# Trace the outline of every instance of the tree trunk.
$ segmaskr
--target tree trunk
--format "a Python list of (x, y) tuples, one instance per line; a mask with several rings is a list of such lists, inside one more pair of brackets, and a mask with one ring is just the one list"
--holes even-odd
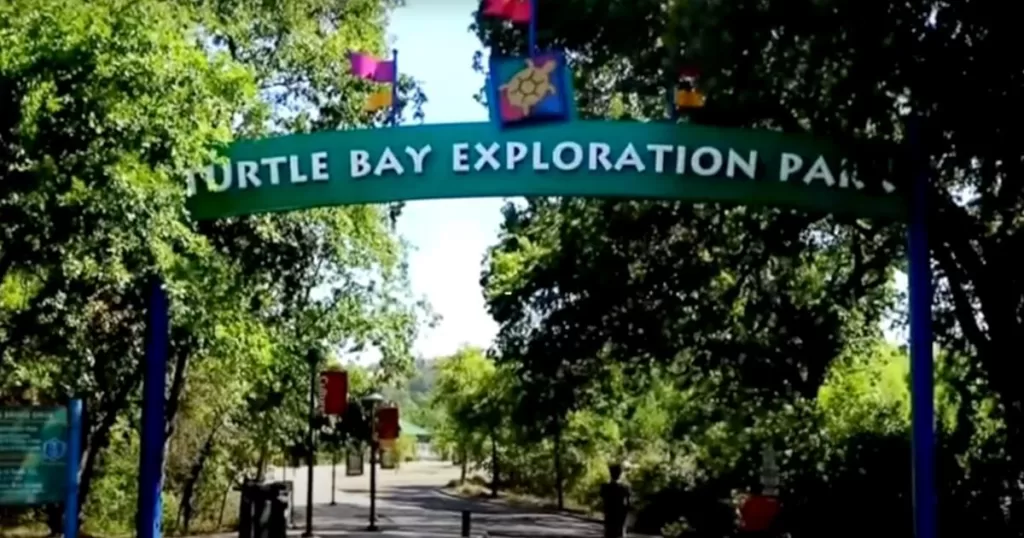
[(141, 376), (141, 371), (135, 371), (111, 398), (105, 399), (101, 397), (97, 405), (97, 409), (90, 411), (87, 404), (83, 412), (83, 430), (88, 432), (84, 437), (82, 444), (83, 448), (80, 462), (79, 483), (79, 520), (84, 507), (87, 503), (99, 459), (103, 450), (109, 446), (110, 440), (110, 434), (120, 412), (127, 408), (129, 395), (137, 390)]
[(217, 531), (221, 530), (223, 527), (223, 521), (227, 503), (228, 497), (232, 489), (230, 483), (224, 492), (218, 518)]
[(194, 515), (194, 499), (196, 487), (200, 479), (206, 463), (211, 455), (215, 444), (216, 436), (220, 428), (222, 422), (218, 422), (212, 429), (199, 452), (184, 485), (179, 513), (182, 523), (182, 530), (181, 534), (185, 536), (189, 535), (190, 524)]
[(563, 482), (561, 424), (556, 418), (554, 432), (554, 460), (557, 501), (557, 506), (558, 510), (564, 510), (564, 493)]
[(467, 452), (466, 448), (463, 443), (460, 447), (460, 461), (461, 465), (460, 478), (460, 485), (464, 485), (466, 481), (468, 472)]
[(491, 492), (491, 498), (498, 498), (499, 476), (500, 478), (498, 455), (498, 449), (496, 433), (492, 432), (491, 439), (491, 463), (492, 469)]

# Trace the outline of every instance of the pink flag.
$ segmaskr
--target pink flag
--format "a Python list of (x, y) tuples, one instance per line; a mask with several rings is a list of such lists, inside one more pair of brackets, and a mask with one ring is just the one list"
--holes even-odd
[(531, 0), (484, 0), (482, 13), (488, 16), (505, 19), (518, 23), (526, 23), (531, 21), (532, 17)]
[(394, 83), (396, 78), (396, 72), (394, 62), (381, 60), (366, 54), (351, 52), (349, 54), (352, 73), (357, 76), (367, 80), (378, 82)]

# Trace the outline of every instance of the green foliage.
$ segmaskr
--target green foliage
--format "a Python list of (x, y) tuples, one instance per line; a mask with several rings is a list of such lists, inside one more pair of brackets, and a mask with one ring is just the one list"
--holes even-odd
[[(171, 532), (217, 528), (224, 519), (226, 493), (245, 476), (261, 475), (270, 458), (302, 444), (310, 373), (326, 365), (323, 357), (307, 361), (310, 349), (350, 350), (375, 348), (382, 356), (375, 382), (404, 378), (412, 368), (411, 346), (426, 308), (409, 300), (403, 248), (392, 227), (398, 208), (356, 207), (198, 223), (190, 221), (184, 206), (183, 174), (213, 159), (217, 149), (235, 138), (365, 125), (382, 119), (361, 111), (368, 86), (348, 74), (343, 50), (383, 50), (383, 24), (393, 3), (377, 1), (302, 0), (285, 6), (227, 1), (18, 0), (0, 5), (0, 109), (0, 336), (0, 399), (4, 403), (60, 403), (75, 395), (85, 400), (87, 426), (80, 488), (85, 528), (95, 533), (126, 532), (134, 526), (138, 452), (137, 440), (146, 286), (157, 276), (170, 294), (172, 352), (169, 376), (165, 527)], [(414, 81), (404, 78), (399, 90), (415, 118), (423, 98)]]
[[(890, 224), (849, 221), (781, 210), (639, 202), (540, 199), (507, 208), (499, 244), (490, 251), (483, 278), (488, 306), (500, 326), (495, 360), (516, 372), (532, 412), (514, 415), (516, 425), (555, 424), (568, 413), (595, 412), (631, 431), (626, 455), (642, 463), (630, 477), (640, 492), (641, 525), (653, 532), (683, 516), (696, 535), (717, 537), (732, 532), (732, 495), (756, 482), (756, 461), (762, 442), (783, 449), (785, 528), (794, 536), (858, 536), (878, 532), (877, 521), (895, 522), (891, 535), (910, 535), (908, 416), (905, 356), (881, 343), (880, 325), (894, 302), (892, 275), (903, 266), (901, 228)], [(684, 115), (679, 121), (808, 133), (843, 140), (906, 141), (907, 124), (916, 120), (932, 174), (932, 252), (936, 269), (936, 329), (942, 350), (937, 361), (942, 529), (949, 535), (1021, 535), (1022, 469), (1014, 457), (1024, 442), (1024, 393), (1014, 380), (1012, 353), (1024, 323), (1024, 290), (1011, 255), (1020, 248), (1024, 186), (1019, 176), (1020, 149), (1007, 143), (1021, 127), (1009, 111), (1021, 96), (1020, 59), (1001, 60), (1018, 38), (1009, 5), (955, 0), (948, 2), (746, 1), (726, 2), (569, 0), (545, 5), (537, 33), (539, 46), (565, 49), (572, 64), (580, 116), (654, 120), (664, 117), (665, 91), (682, 65), (699, 68), (708, 106)], [(523, 50), (525, 31), (482, 17), (474, 29), (493, 53), (508, 54)], [(655, 393), (669, 421), (641, 403)]]

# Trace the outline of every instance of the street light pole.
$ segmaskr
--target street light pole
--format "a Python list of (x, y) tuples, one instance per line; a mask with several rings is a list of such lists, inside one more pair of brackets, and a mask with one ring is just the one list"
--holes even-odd
[(307, 477), (307, 496), (305, 530), (302, 535), (303, 538), (313, 538), (313, 491), (315, 454), (314, 431), (316, 398), (319, 385), (318, 381), (317, 368), (319, 361), (319, 352), (315, 349), (311, 349), (307, 355), (310, 368), (310, 386), (308, 412), (307, 453), (308, 472)]
[(376, 410), (376, 406), (385, 398), (380, 394), (376, 392), (363, 398), (363, 403), (370, 409), (371, 433), (370, 476), (370, 510), (368, 531), (373, 532), (380, 531), (376, 524), (376, 479), (377, 455), (379, 444), (377, 437)]
[(377, 456), (378, 444), (376, 438), (376, 432), (374, 432), (374, 438), (371, 442), (370, 468), (370, 510), (368, 531), (378, 531), (379, 529), (376, 524), (376, 478)]

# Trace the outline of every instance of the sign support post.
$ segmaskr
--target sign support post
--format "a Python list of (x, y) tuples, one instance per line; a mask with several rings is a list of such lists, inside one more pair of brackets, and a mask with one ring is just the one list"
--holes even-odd
[(67, 414), (68, 422), (66, 459), (66, 484), (64, 508), (64, 538), (78, 538), (78, 517), (79, 511), (78, 488), (79, 468), (81, 456), (82, 412), (82, 399), (73, 399), (69, 402)]
[(935, 466), (935, 446), (933, 356), (931, 315), (933, 294), (928, 237), (928, 196), (929, 164), (920, 140), (921, 127), (919, 118), (913, 118), (909, 123), (909, 142), (913, 177), (910, 192), (910, 218), (908, 232), (908, 272), (912, 418), (912, 465), (914, 528), (915, 538), (937, 538)]
[(137, 528), (137, 537), (142, 538), (161, 538), (163, 465), (164, 461), (166, 379), (169, 342), (169, 306), (166, 291), (160, 278), (154, 277), (148, 285), (147, 329), (144, 360), (142, 420)]

